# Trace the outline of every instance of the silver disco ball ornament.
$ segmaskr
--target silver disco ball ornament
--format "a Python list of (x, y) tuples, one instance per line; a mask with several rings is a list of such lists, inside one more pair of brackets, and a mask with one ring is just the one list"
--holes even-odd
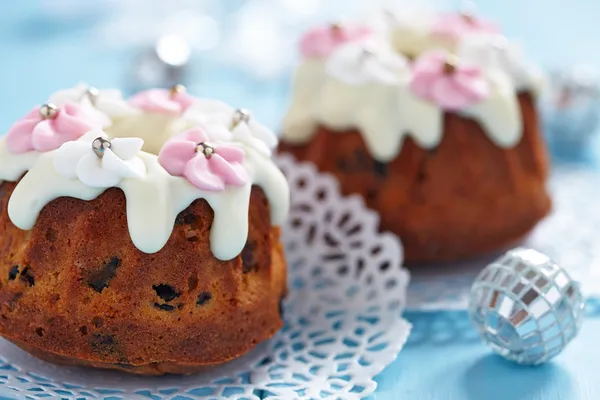
[(471, 290), (469, 302), (469, 313), (474, 324), (485, 343), (502, 356), (517, 363), (533, 365), (544, 363), (560, 353), (577, 334), (582, 322), (584, 303), (579, 287), (562, 268), (550, 260), (546, 255), (532, 249), (518, 248), (510, 251), (486, 267), (475, 280)]

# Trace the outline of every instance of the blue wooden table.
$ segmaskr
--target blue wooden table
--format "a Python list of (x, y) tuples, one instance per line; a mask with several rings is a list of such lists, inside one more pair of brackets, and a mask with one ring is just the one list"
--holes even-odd
[[(406, 316), (414, 325), (414, 331), (400, 357), (378, 377), (379, 388), (375, 396), (377, 400), (407, 399), (416, 400), (433, 400), (442, 399), (503, 400), (600, 399), (600, 383), (596, 371), (600, 356), (600, 315), (591, 309), (580, 337), (553, 363), (539, 367), (518, 367), (491, 354), (476, 336), (464, 311), (407, 312)], [(126, 79), (125, 73), (133, 59), (132, 51), (108, 49), (90, 38), (89, 31), (98, 21), (92, 16), (66, 23), (49, 20), (40, 10), (40, 1), (22, 1), (16, 2), (0, 1), (0, 131), (5, 131), (11, 123), (56, 89), (70, 86), (82, 80), (100, 87), (122, 86)], [(600, 69), (600, 3), (596, 0), (529, 0), (525, 2), (517, 0), (493, 1), (479, 1), (481, 12), (500, 21), (508, 34), (522, 39), (529, 54), (546, 67), (563, 66), (578, 62), (591, 63)], [(207, 96), (215, 96), (234, 104), (250, 108), (262, 120), (276, 128), (285, 107), (288, 77), (264, 83), (253, 79), (239, 70), (222, 68), (207, 57), (192, 70), (193, 83), (192, 91)]]

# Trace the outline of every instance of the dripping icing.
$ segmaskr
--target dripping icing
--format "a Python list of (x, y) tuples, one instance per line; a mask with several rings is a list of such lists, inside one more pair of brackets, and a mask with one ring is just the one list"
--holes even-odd
[[(162, 249), (170, 237), (177, 215), (198, 199), (205, 199), (215, 213), (210, 235), (211, 249), (215, 257), (222, 260), (229, 260), (239, 255), (246, 242), (248, 233), (248, 212), (252, 185), (260, 185), (269, 201), (272, 225), (279, 225), (285, 220), (289, 207), (289, 189), (285, 177), (270, 158), (272, 139), (257, 149), (251, 146), (252, 141), (238, 142), (233, 135), (230, 139), (245, 151), (244, 166), (249, 176), (248, 182), (239, 187), (227, 187), (221, 191), (207, 191), (198, 189), (181, 177), (171, 176), (158, 162), (157, 156), (144, 151), (138, 152), (136, 156), (146, 171), (129, 177), (126, 173), (114, 187), (121, 188), (126, 198), (127, 224), (133, 244), (144, 253), (155, 253)], [(11, 154), (6, 147), (6, 138), (1, 138), (0, 143), (0, 180), (15, 181), (22, 177), (13, 192), (8, 204), (8, 213), (12, 222), (21, 229), (28, 230), (33, 228), (43, 207), (54, 199), (66, 196), (88, 201), (99, 197), (107, 188), (86, 185), (76, 177), (62, 175), (55, 167), (55, 160), (61, 149), (42, 153)], [(118, 129), (109, 128), (104, 131), (109, 138), (132, 136), (149, 129), (156, 132), (156, 126), (151, 126), (142, 117), (148, 113), (135, 112), (110, 124)], [(194, 109), (195, 120), (199, 120), (202, 113), (213, 113), (218, 109), (220, 113), (233, 115), (234, 111), (223, 103), (202, 99)], [(184, 118), (180, 120), (171, 118), (167, 137), (189, 127), (192, 119)], [(269, 132), (261, 125), (253, 121), (247, 128), (250, 136), (258, 129), (257, 137), (264, 137)], [(97, 132), (91, 132), (72, 143), (83, 142), (88, 143)], [(154, 146), (158, 146), (159, 140), (154, 140)], [(125, 126), (130, 129), (128, 136)], [(138, 125), (130, 121), (138, 121)]]
[[(411, 67), (390, 69), (390, 65), (410, 64), (409, 60), (396, 51), (396, 60), (391, 62), (388, 51), (379, 58), (377, 51), (370, 55), (369, 63), (379, 62), (378, 68), (354, 68), (355, 77), (349, 78), (350, 67), (357, 61), (349, 57), (344, 58), (344, 54), (359, 54), (359, 49), (368, 49), (377, 46), (385, 48), (396, 44), (393, 38), (397, 30), (414, 30), (426, 44), (418, 48), (414, 45), (415, 56), (434, 47), (456, 52), (461, 60), (478, 66), (489, 87), (489, 94), (482, 100), (464, 107), (454, 112), (478, 122), (492, 142), (500, 147), (507, 148), (518, 144), (522, 135), (522, 117), (518, 100), (518, 93), (523, 90), (537, 94), (541, 87), (539, 71), (523, 60), (521, 53), (499, 35), (467, 35), (449, 47), (440, 45), (439, 38), (430, 33), (430, 18), (421, 18), (418, 22), (404, 23), (397, 19), (388, 23), (389, 27), (366, 39), (356, 40), (340, 46), (328, 58), (317, 60), (309, 58), (302, 61), (294, 75), (291, 104), (283, 121), (283, 139), (292, 144), (306, 143), (315, 134), (318, 126), (323, 125), (339, 132), (355, 129), (360, 131), (372, 156), (382, 162), (390, 161), (398, 155), (406, 138), (410, 137), (422, 148), (436, 147), (442, 141), (444, 111), (441, 107), (417, 96), (409, 89), (413, 74)], [(398, 79), (390, 80), (388, 74), (393, 72)], [(374, 75), (374, 70), (387, 72)], [(499, 41), (504, 47), (495, 46)]]

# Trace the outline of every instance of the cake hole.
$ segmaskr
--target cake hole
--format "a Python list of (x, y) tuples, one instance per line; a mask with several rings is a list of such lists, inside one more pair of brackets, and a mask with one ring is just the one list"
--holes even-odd
[(94, 317), (92, 320), (92, 324), (97, 328), (99, 328), (103, 326), (103, 319), (100, 317)]
[(171, 305), (165, 304), (154, 303), (154, 307), (160, 310), (165, 311), (171, 311), (175, 310), (175, 307)]
[(380, 268), (381, 271), (386, 271), (390, 268), (390, 264), (391, 265), (389, 261), (386, 261), (382, 263), (379, 268)]
[(184, 306), (184, 305), (183, 303), (179, 303), (177, 306), (178, 311), (179, 310), (182, 310)]
[(41, 337), (43, 337), (45, 333), (44, 329), (41, 327), (39, 327), (35, 329), (36, 334)]
[(35, 280), (30, 267), (26, 267), (22, 272), (20, 278), (20, 280), (24, 283), (29, 286), (33, 286), (35, 284)]
[(114, 353), (116, 349), (115, 348), (116, 343), (115, 339), (112, 335), (104, 334), (94, 334), (90, 340), (90, 344), (94, 352), (103, 354), (107, 354)]
[(158, 285), (153, 285), (152, 287), (160, 298), (166, 302), (167, 302), (171, 301), (180, 296), (180, 293), (176, 292), (176, 291), (172, 286), (165, 284), (160, 284)]
[(359, 148), (354, 151), (354, 154), (357, 161), (360, 167), (362, 167), (366, 165), (369, 159), (369, 157), (365, 150)]
[(249, 271), (258, 270), (258, 266), (256, 261), (254, 257), (254, 253), (256, 249), (255, 243), (251, 241), (247, 241), (247, 242), (243, 249), (241, 253), (242, 265), (242, 272), (245, 274), (251, 272)]
[(377, 177), (382, 179), (387, 178), (388, 174), (388, 164), (375, 160), (374, 159), (373, 166), (373, 170), (374, 172)]
[(19, 273), (19, 267), (18, 265), (14, 265), (9, 271), (8, 278), (10, 280), (15, 280), (17, 277)]
[(188, 278), (188, 291), (192, 291), (196, 289), (198, 285), (198, 279), (196, 276), (192, 276)]
[(420, 162), (419, 167), (416, 178), (418, 183), (422, 183), (426, 181), (427, 177), (425, 170), (426, 163), (426, 159), (424, 157)]
[(349, 172), (348, 163), (346, 159), (344, 158), (339, 158), (337, 162), (337, 169), (341, 172)]
[(87, 326), (81, 326), (79, 329), (80, 333), (82, 336), (86, 336), (88, 334), (88, 330)]
[(87, 279), (87, 284), (96, 292), (100, 293), (109, 286), (109, 282), (116, 276), (116, 271), (121, 265), (121, 259), (113, 255), (108, 262), (100, 269), (90, 274)]
[(198, 219), (198, 217), (188, 210), (185, 210), (178, 214), (176, 218), (175, 223), (177, 225), (192, 225), (196, 223)]
[(55, 293), (50, 296), (50, 302), (53, 303), (57, 303), (60, 299), (60, 294), (56, 293)]
[(200, 306), (205, 304), (211, 300), (212, 298), (212, 296), (210, 292), (204, 291), (198, 296), (198, 299), (196, 304)]
[(57, 231), (51, 227), (49, 227), (46, 231), (46, 232), (45, 236), (48, 241), (52, 243), (56, 241), (57, 237)]

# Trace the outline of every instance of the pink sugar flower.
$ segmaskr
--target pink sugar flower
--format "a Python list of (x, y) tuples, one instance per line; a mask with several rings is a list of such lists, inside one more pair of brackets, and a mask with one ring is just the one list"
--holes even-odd
[(215, 147), (208, 143), (208, 137), (202, 129), (194, 128), (166, 142), (159, 154), (158, 160), (162, 167), (173, 176), (183, 176), (192, 184), (201, 190), (216, 191), (224, 190), (226, 185), (243, 186), (249, 179), (247, 172), (243, 165), (244, 155), (243, 150), (237, 147), (222, 144)]
[(469, 34), (478, 33), (499, 33), (499, 29), (497, 25), (492, 22), (467, 14), (448, 13), (440, 15), (434, 23), (432, 27), (432, 34), (444, 38), (452, 40), (456, 40)]
[(307, 58), (322, 58), (329, 55), (341, 45), (348, 42), (360, 40), (368, 36), (372, 33), (371, 29), (365, 26), (346, 26), (338, 24), (333, 24), (329, 26), (314, 28), (306, 33), (302, 38), (300, 42), (300, 50), (302, 55)]
[(453, 111), (461, 109), (478, 102), (489, 96), (489, 84), (480, 71), (476, 66), (461, 64), (459, 60), (453, 58), (444, 52), (435, 50), (421, 55), (414, 64), (413, 77), (410, 87), (413, 93), (420, 97), (439, 105), (442, 109)]
[(32, 151), (45, 152), (57, 149), (64, 143), (75, 140), (98, 125), (85, 111), (82, 107), (74, 103), (67, 103), (60, 107), (56, 107), (52, 105), (45, 105), (36, 107), (12, 126), (8, 132), (6, 138), (7, 149), (12, 153), (19, 154)]
[(188, 109), (194, 102), (195, 98), (184, 91), (178, 91), (163, 89), (151, 89), (139, 93), (135, 95), (129, 100), (129, 104), (144, 111), (165, 114), (170, 114), (179, 115)]

